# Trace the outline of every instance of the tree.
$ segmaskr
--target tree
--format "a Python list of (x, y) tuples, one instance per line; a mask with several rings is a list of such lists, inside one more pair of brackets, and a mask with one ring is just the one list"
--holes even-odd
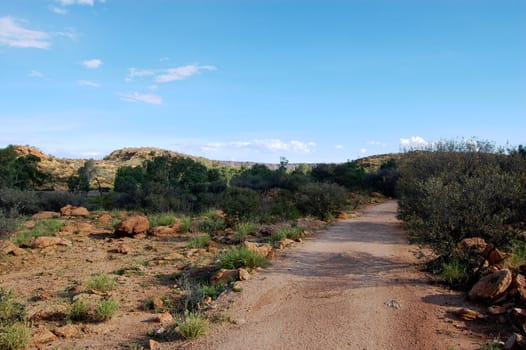
[(9, 146), (3, 149), (0, 149), (0, 188), (14, 188), (22, 190), (29, 190), (42, 185), (49, 179), (49, 176), (40, 171), (37, 166), (40, 161), (40, 158), (34, 155), (30, 155), (19, 157), (13, 146)]

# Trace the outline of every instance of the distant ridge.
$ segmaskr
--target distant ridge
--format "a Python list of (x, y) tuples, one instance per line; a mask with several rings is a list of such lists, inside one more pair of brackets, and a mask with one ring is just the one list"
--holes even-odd
[[(262, 164), (272, 169), (277, 169), (280, 165), (276, 163), (262, 163), (246, 161), (224, 161), (212, 160), (202, 157), (189, 155), (173, 151), (150, 147), (142, 147), (138, 148), (123, 148), (112, 152), (101, 160), (93, 160), (95, 171), (95, 175), (103, 187), (112, 188), (118, 168), (125, 166), (129, 166), (133, 167), (141, 165), (145, 161), (161, 156), (180, 157), (186, 157), (202, 163), (209, 167), (219, 167), (223, 166), (236, 167), (250, 167), (256, 164)], [(88, 159), (80, 159), (60, 158), (47, 154), (36, 147), (28, 146), (14, 145), (13, 147), (20, 156), (34, 155), (40, 158), (39, 169), (45, 173), (50, 174), (54, 179), (53, 183), (46, 184), (44, 189), (48, 189), (67, 190), (67, 179), (71, 176), (76, 175), (79, 168), (83, 166)], [(397, 160), (402, 156), (399, 154), (385, 154), (361, 158), (356, 161), (357, 165), (364, 168), (367, 171), (374, 171), (378, 169), (383, 162), (393, 158)], [(293, 169), (300, 165), (291, 163), (286, 166)], [(310, 167), (320, 163), (306, 164)], [(95, 182), (91, 185), (95, 186)]]

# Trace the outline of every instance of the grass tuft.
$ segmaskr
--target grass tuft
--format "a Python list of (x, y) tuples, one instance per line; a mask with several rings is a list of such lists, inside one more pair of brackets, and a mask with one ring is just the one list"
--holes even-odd
[(117, 282), (115, 278), (103, 273), (100, 273), (89, 280), (87, 284), (87, 288), (91, 290), (95, 290), (104, 293), (111, 291), (115, 286)]
[(52, 218), (38, 221), (32, 229), (24, 230), (18, 234), (12, 239), (14, 243), (19, 244), (24, 244), (30, 242), (34, 238), (45, 236), (53, 236), (60, 231), (61, 227), (64, 225), (64, 221), (61, 219)]
[(159, 213), (161, 214), (157, 214), (149, 216), (148, 218), (151, 227), (162, 226), (169, 226), (175, 224), (178, 220), (175, 214), (171, 213)]
[(0, 349), (5, 350), (19, 350), (27, 348), (30, 338), (30, 330), (28, 326), (22, 323), (17, 323), (1, 328), (0, 331)]
[(201, 235), (197, 235), (193, 236), (189, 242), (188, 247), (191, 248), (204, 248), (208, 246), (211, 240), (211, 238), (209, 234), (199, 234)]
[(457, 259), (452, 260), (441, 264), (442, 270), (439, 276), (440, 280), (447, 284), (452, 286), (460, 284), (468, 280), (469, 276), (467, 266)]
[(209, 327), (208, 321), (201, 316), (196, 314), (188, 314), (182, 322), (178, 322), (179, 332), (182, 338), (187, 340), (194, 339), (198, 338), (207, 334)]
[(95, 319), (98, 321), (105, 321), (111, 319), (116, 312), (118, 310), (119, 306), (118, 302), (113, 299), (109, 299), (107, 300), (101, 300), (97, 305), (95, 312)]
[(245, 247), (236, 248), (234, 247), (223, 253), (219, 254), (219, 267), (227, 269), (234, 269), (242, 267), (247, 267), (251, 268), (260, 267), (265, 267), (269, 265), (269, 260), (265, 257), (263, 257)]

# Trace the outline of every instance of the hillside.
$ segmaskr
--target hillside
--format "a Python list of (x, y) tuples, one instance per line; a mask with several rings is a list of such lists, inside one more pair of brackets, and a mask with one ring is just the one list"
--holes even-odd
[[(258, 163), (254, 162), (220, 161), (212, 160), (206, 158), (193, 156), (159, 148), (144, 147), (142, 148), (125, 148), (118, 150), (112, 152), (101, 160), (93, 160), (93, 164), (95, 169), (95, 176), (99, 181), (101, 186), (107, 188), (112, 188), (117, 171), (121, 167), (126, 166), (130, 166), (134, 167), (140, 165), (145, 161), (161, 156), (182, 157), (188, 157), (204, 164), (209, 167), (219, 167), (223, 166), (236, 167), (240, 167), (244, 166), (249, 167)], [(81, 159), (59, 158), (45, 153), (37, 148), (30, 146), (22, 146), (18, 145), (14, 147), (19, 156), (34, 155), (40, 158), (39, 169), (43, 172), (52, 176), (55, 182), (44, 185), (44, 189), (52, 189), (63, 190), (67, 189), (67, 179), (71, 176), (76, 175), (79, 168), (83, 166), (88, 159)], [(357, 164), (362, 167), (367, 171), (374, 171), (378, 169), (383, 162), (392, 158), (399, 159), (401, 154), (385, 154), (367, 157), (356, 160)], [(279, 164), (264, 164), (273, 170), (280, 166)], [(294, 169), (298, 164), (290, 164), (286, 165), (290, 168)], [(91, 185), (96, 187), (96, 182)], [(309, 164), (310, 167), (316, 164)]]

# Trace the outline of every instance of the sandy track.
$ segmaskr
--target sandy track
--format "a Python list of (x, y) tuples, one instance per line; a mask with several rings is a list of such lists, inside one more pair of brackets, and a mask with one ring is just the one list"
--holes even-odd
[(415, 254), (417, 248), (408, 244), (400, 224), (395, 218), (396, 202), (390, 202), (370, 207), (357, 219), (340, 221), (324, 233), (303, 243), (297, 248), (288, 250), (269, 268), (244, 284), (244, 290), (241, 294), (230, 293), (219, 301), (230, 308), (229, 314), (239, 324), (222, 327), (209, 336), (196, 342), (183, 345), (186, 349), (414, 349), (478, 349), (483, 337), (466, 329), (460, 324), (445, 317), (448, 307), (462, 304), (462, 297), (455, 293), (429, 284), (428, 278), (418, 270)]

